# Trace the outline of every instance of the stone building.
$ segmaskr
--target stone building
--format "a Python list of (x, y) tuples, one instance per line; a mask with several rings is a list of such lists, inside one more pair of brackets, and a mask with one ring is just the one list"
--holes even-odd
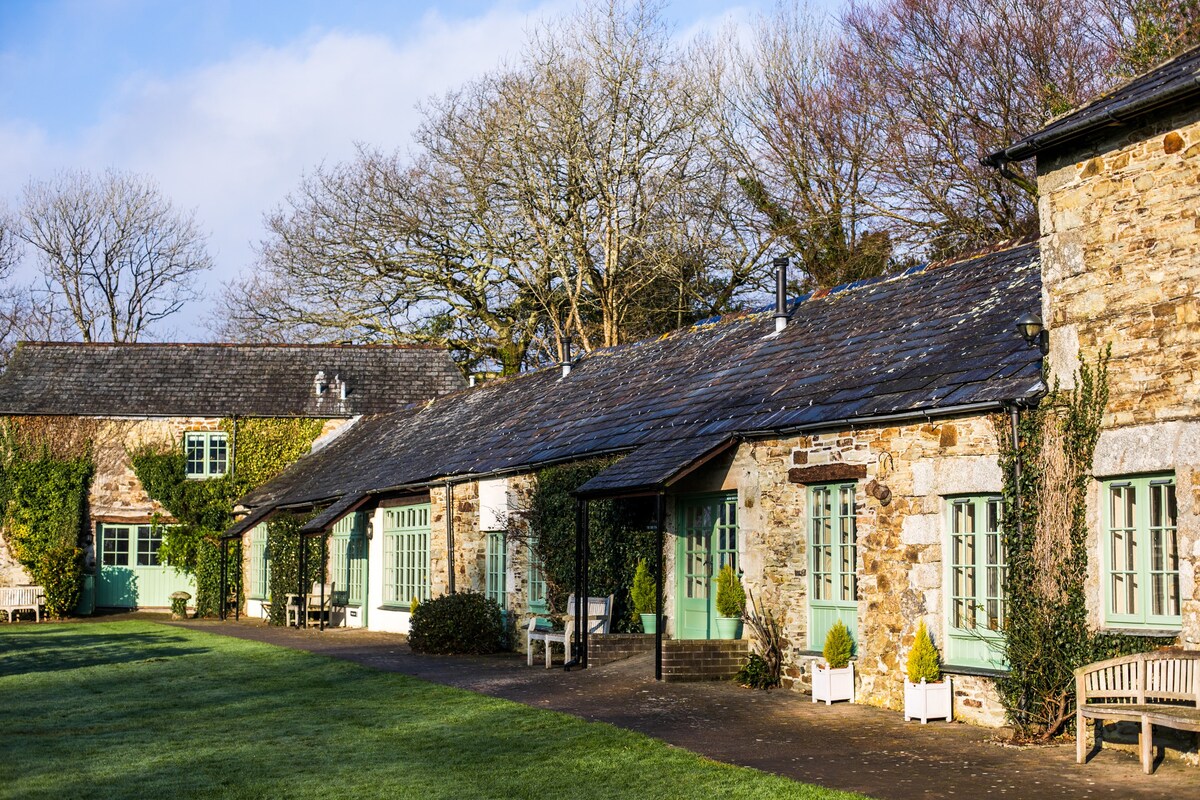
[(712, 638), (715, 573), (724, 562), (737, 566), (750, 590), (785, 620), (787, 684), (805, 689), (829, 625), (841, 619), (854, 634), (858, 702), (900, 709), (904, 663), (919, 623), (925, 621), (955, 682), (955, 718), (986, 725), (1001, 725), (1004, 713), (992, 682), (1003, 670), (1004, 569), (998, 452), (1014, 411), (1035, 403), (1046, 391), (1041, 348), (1017, 335), (1016, 320), (1040, 312), (1049, 332), (1048, 368), (1067, 386), (1079, 361), (1112, 345), (1111, 394), (1090, 491), (1089, 609), (1096, 627), (1149, 634), (1195, 649), (1200, 643), (1200, 601), (1194, 575), (1200, 549), (1200, 433), (1197, 420), (1200, 315), (1195, 294), (1200, 271), (1200, 51), (1193, 51), (1073, 112), (988, 159), (994, 164), (1037, 156), (1041, 194), (1041, 239), (800, 298), (776, 311), (710, 321), (662, 338), (593, 352), (573, 364), (500, 381), (364, 423), (244, 500), (248, 514), (228, 535), (247, 538), (246, 582), (251, 596), (265, 592), (264, 521), (281, 508), (318, 509), (306, 530), (360, 543), (333, 548), (332, 579), (358, 588), (357, 625), (404, 632), (410, 600), (465, 589), (485, 591), (521, 618), (544, 611), (545, 584), (530, 554), (504, 538), (505, 516), (519, 512), (538, 468), (598, 455), (623, 456), (579, 490), (580, 498), (659, 496), (664, 500), (666, 629), (675, 641)]
[[(53, 435), (91, 442), (95, 471), (89, 492), (85, 566), (95, 572), (95, 603), (102, 607), (164, 607), (171, 593), (182, 588), (194, 593), (191, 579), (158, 561), (163, 529), (154, 522), (171, 523), (170, 515), (144, 491), (133, 470), (129, 452), (144, 444), (175, 446), (187, 454), (187, 477), (202, 480), (223, 475), (234, 465), (239, 419), (308, 417), (325, 421), (316, 449), (364, 414), (377, 414), (454, 391), (465, 385), (459, 370), (444, 350), (392, 347), (186, 344), (95, 344), (30, 342), (20, 344), (0, 382), (0, 414), (10, 419), (36, 421)], [(0, 537), (0, 585), (21, 584), (30, 580)]]

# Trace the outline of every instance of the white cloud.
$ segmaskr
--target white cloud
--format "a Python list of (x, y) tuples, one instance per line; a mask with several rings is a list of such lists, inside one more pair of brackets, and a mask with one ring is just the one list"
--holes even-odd
[[(497, 65), (505, 55), (516, 52), (536, 19), (557, 9), (547, 4), (532, 13), (500, 7), (474, 19), (450, 21), (430, 13), (403, 39), (347, 32), (317, 32), (284, 47), (247, 49), (226, 60), (171, 79), (143, 76), (129, 79), (101, 118), (72, 143), (52, 141), (48, 133), (31, 125), (0, 118), (0, 196), (14, 201), (27, 180), (47, 177), (58, 169), (80, 167), (98, 171), (111, 166), (147, 173), (158, 180), (166, 194), (182, 207), (194, 207), (202, 224), (211, 232), (210, 247), (218, 266), (210, 284), (214, 287), (252, 264), (252, 245), (262, 237), (261, 215), (279, 203), (306, 170), (352, 156), (355, 141), (387, 148), (406, 147), (419, 118), (414, 106), (428, 96), (446, 91)], [(180, 320), (180, 335), (204, 335), (199, 330)]]

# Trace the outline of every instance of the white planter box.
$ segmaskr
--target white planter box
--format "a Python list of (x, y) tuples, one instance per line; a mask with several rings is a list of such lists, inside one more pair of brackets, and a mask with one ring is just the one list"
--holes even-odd
[(824, 701), (828, 705), (835, 701), (845, 700), (854, 703), (855, 682), (854, 677), (854, 667), (853, 662), (844, 668), (832, 669), (818, 662), (814, 667), (812, 679), (812, 702)]
[(944, 677), (942, 681), (935, 683), (927, 683), (923, 680), (918, 684), (913, 684), (906, 677), (904, 694), (905, 720), (918, 719), (924, 724), (930, 719), (944, 719), (948, 721), (952, 719), (952, 683), (950, 677)]

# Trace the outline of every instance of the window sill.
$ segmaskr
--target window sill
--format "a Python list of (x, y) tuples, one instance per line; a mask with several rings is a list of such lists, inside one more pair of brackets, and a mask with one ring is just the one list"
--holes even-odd
[(1182, 629), (1143, 628), (1135, 627), (1104, 626), (1098, 631), (1103, 634), (1111, 634), (1174, 639), (1180, 637)]
[(384, 604), (379, 606), (377, 610), (396, 612), (411, 612), (411, 604), (406, 605), (402, 604)]
[(992, 678), (1002, 678), (1009, 674), (1008, 670), (970, 666), (963, 666), (947, 664), (943, 664), (941, 669), (943, 673), (954, 675), (974, 676)]

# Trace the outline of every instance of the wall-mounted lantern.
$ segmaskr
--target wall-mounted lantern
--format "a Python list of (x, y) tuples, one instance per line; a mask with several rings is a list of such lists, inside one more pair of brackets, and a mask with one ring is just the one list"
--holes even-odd
[(1045, 328), (1043, 321), (1039, 315), (1031, 313), (1025, 313), (1017, 319), (1016, 326), (1019, 333), (1028, 344), (1037, 346), (1044, 356), (1049, 353), (1049, 333)]

